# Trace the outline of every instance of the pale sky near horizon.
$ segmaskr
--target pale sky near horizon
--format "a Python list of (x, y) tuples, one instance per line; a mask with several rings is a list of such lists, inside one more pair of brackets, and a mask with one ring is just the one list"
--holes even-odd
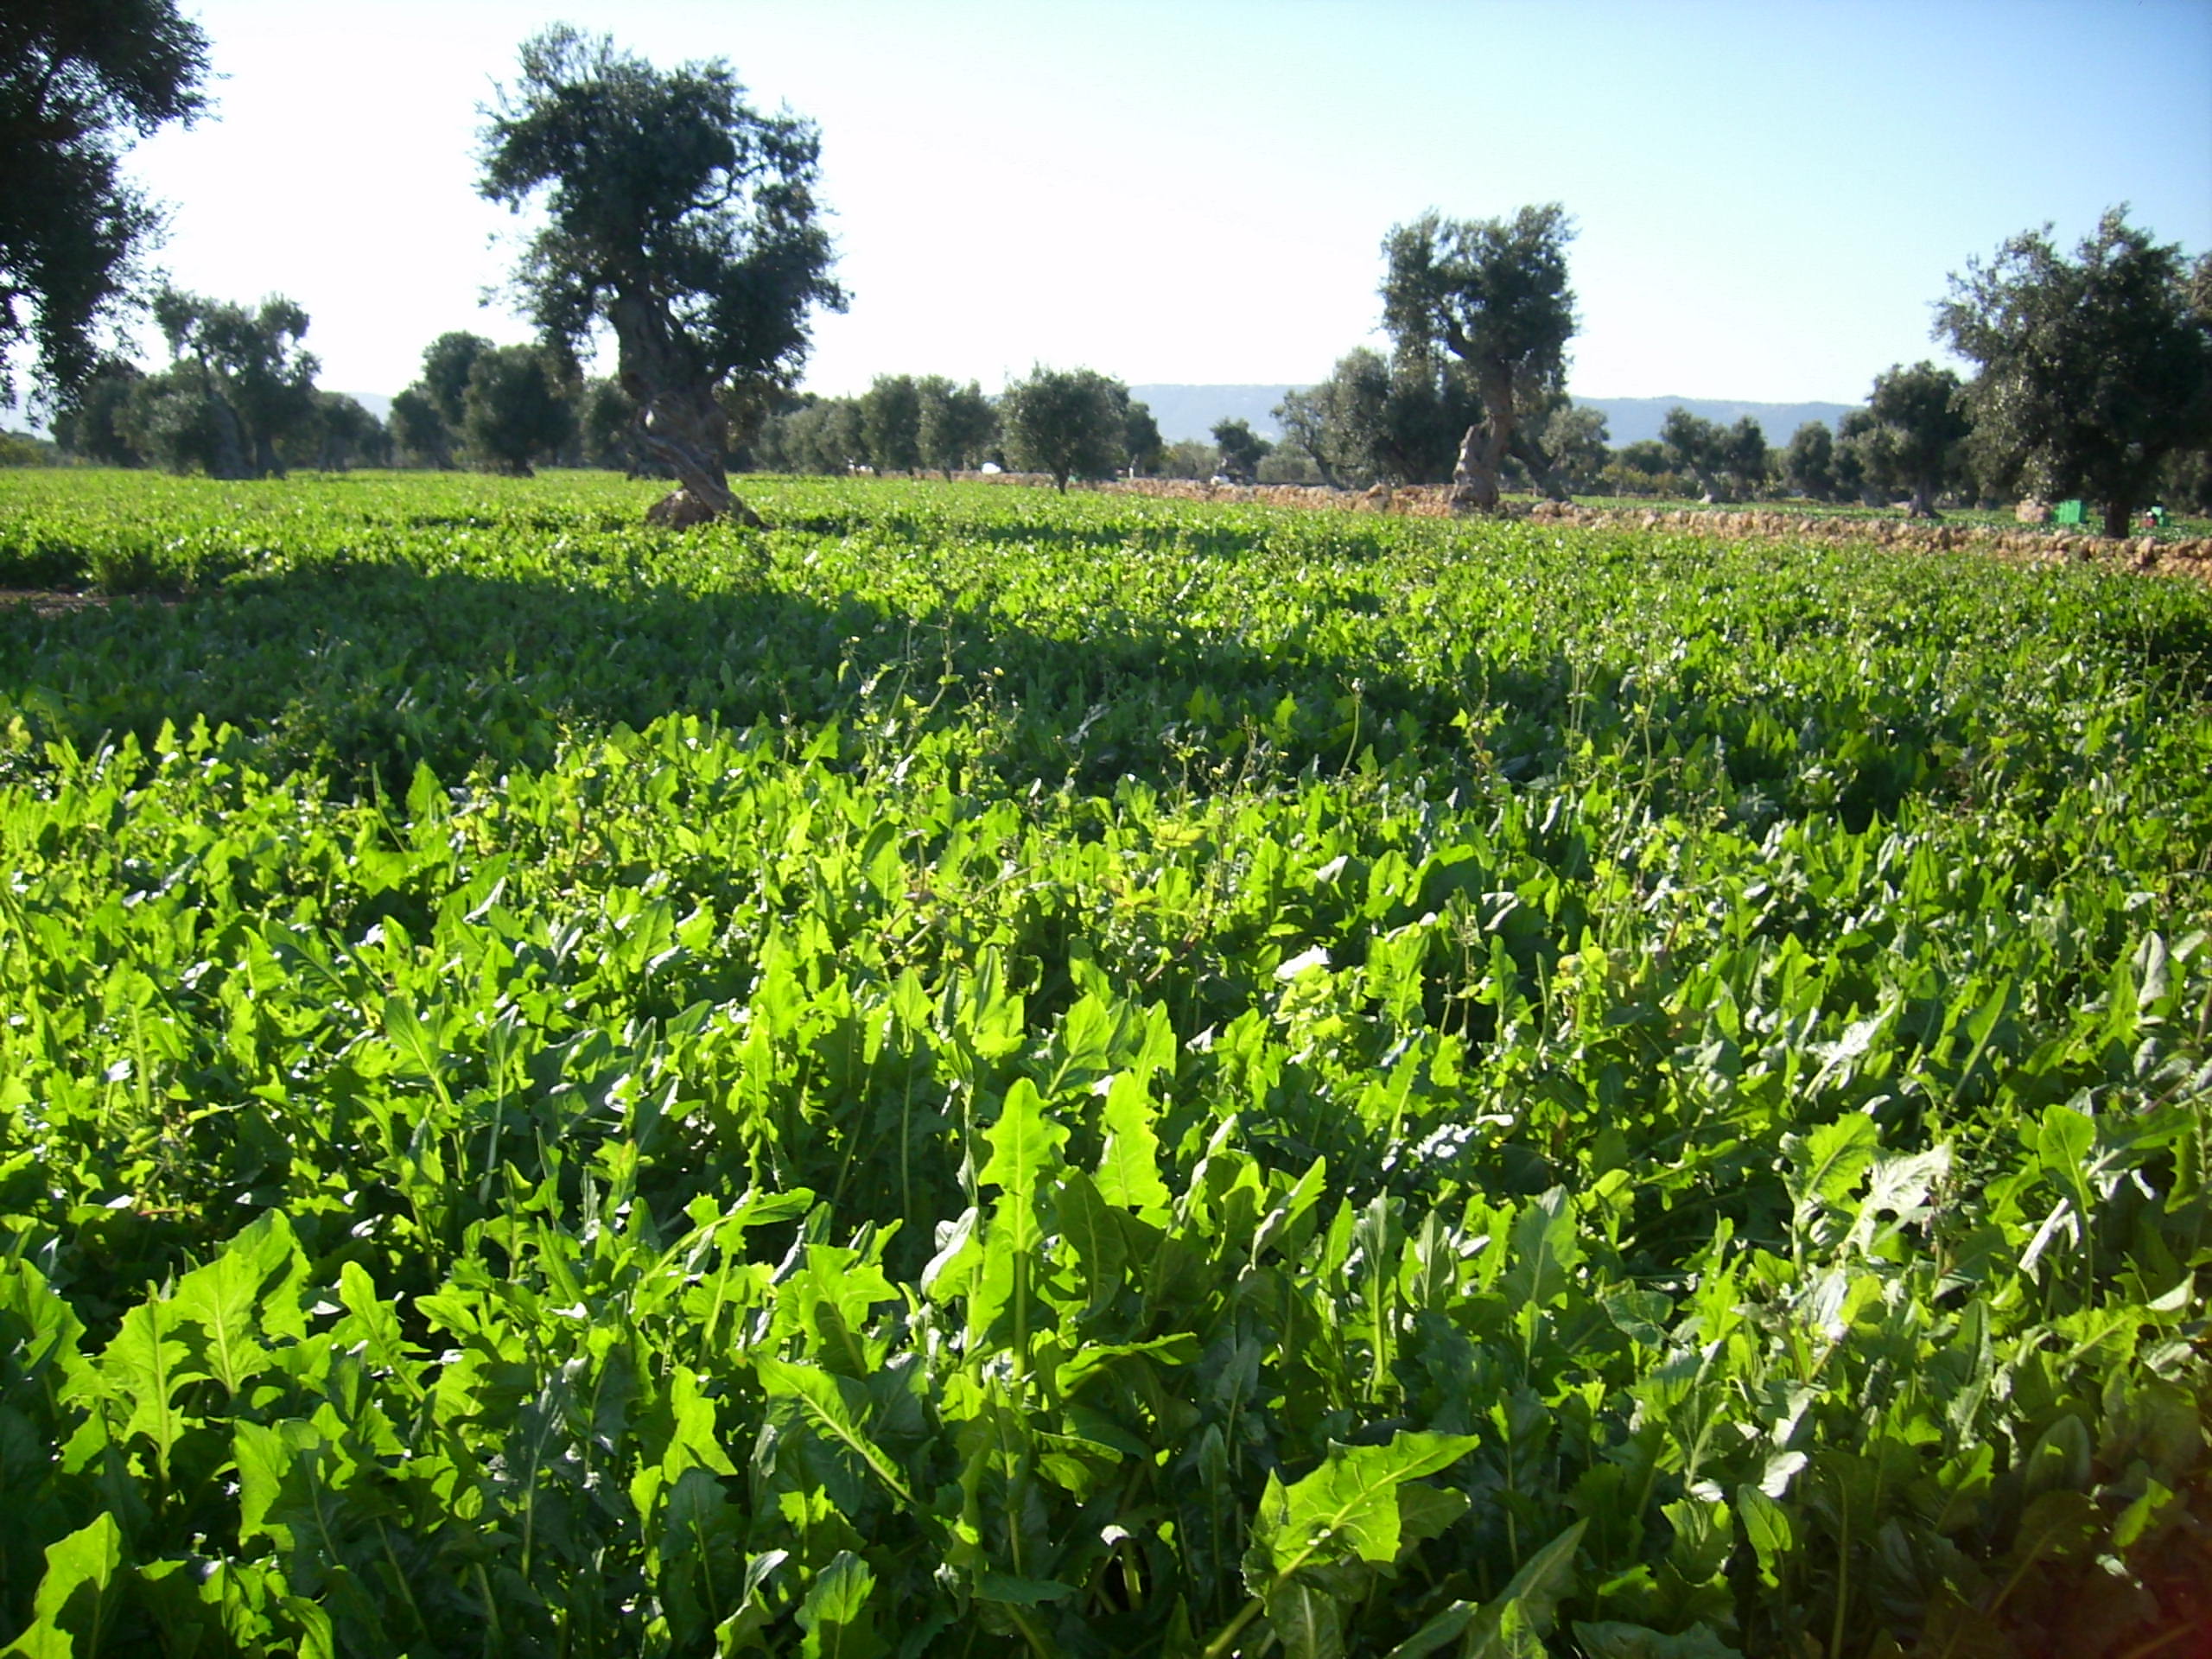
[(305, 306), (327, 388), (390, 394), (416, 377), (423, 345), (449, 328), (522, 340), (527, 324), (479, 297), (512, 267), (518, 222), (474, 194), (478, 113), (526, 35), (554, 20), (602, 33), (658, 62), (725, 57), (765, 109), (786, 105), (822, 128), (822, 182), (851, 310), (818, 319), (808, 386), (855, 392), (880, 372), (946, 373), (995, 390), (1035, 362), (1092, 366), (1131, 383), (1307, 383), (1376, 333), (1382, 236), (1427, 207), (1471, 219), (1556, 199), (1578, 224), (1570, 262), (1580, 321), (1569, 382), (1580, 395), (1856, 402), (1890, 364), (1940, 355), (1929, 327), (1948, 275), (2045, 220), (2069, 248), (2110, 205), (2193, 253), (2212, 246), (2212, 0), (1795, 0), (1795, 3), (1597, 0), (1152, 4), (1144, 0), (813, 0), (803, 6), (742, 0), (183, 1), (211, 39), (213, 118), (140, 144), (130, 168), (173, 213), (160, 263), (181, 287), (239, 300), (281, 291)]

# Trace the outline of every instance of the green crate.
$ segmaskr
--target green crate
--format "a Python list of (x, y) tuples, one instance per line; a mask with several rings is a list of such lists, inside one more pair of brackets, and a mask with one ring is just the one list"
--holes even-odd
[(2056, 506), (2053, 523), (2062, 525), (2079, 525), (2085, 522), (2083, 501), (2077, 499), (2059, 502)]

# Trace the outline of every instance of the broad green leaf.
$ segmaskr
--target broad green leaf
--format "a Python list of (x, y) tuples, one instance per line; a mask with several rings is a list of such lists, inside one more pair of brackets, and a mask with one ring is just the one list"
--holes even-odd
[(1879, 1147), (1878, 1131), (1871, 1118), (1854, 1113), (1818, 1128), (1808, 1137), (1784, 1136), (1783, 1146), (1791, 1165), (1787, 1185), (1802, 1227), (1819, 1208), (1840, 1209), (1847, 1205)]
[(1420, 1544), (1440, 1536), (1469, 1510), (1471, 1503), (1465, 1493), (1457, 1490), (1414, 1483), (1400, 1485), (1397, 1490), (1401, 1536), (1400, 1556)]
[(1071, 1249), (1084, 1275), (1090, 1313), (1103, 1311), (1124, 1287), (1129, 1260), (1119, 1212), (1109, 1206), (1090, 1179), (1077, 1169), (1070, 1169), (1058, 1184), (1056, 1206), (1062, 1241)]
[(100, 1653), (114, 1607), (117, 1576), (123, 1560), (123, 1535), (113, 1516), (103, 1513), (91, 1522), (45, 1548), (45, 1567), (34, 1599), (32, 1624), (4, 1652), (33, 1659), (67, 1659), (74, 1653)]
[(269, 1357), (254, 1336), (259, 1323), (257, 1301), (263, 1274), (245, 1250), (228, 1248), (211, 1263), (185, 1276), (178, 1284), (172, 1300), (175, 1313), (182, 1323), (197, 1326), (201, 1335), (198, 1363), (232, 1396), (267, 1365)]
[(175, 1309), (166, 1297), (156, 1295), (127, 1311), (116, 1336), (101, 1355), (100, 1366), (118, 1397), (129, 1403), (130, 1413), (121, 1433), (125, 1439), (143, 1433), (151, 1444), (164, 1470), (177, 1439), (197, 1421), (176, 1410), (174, 1397), (179, 1389), (207, 1375), (192, 1365), (190, 1344), (184, 1339)]
[(1919, 1153), (1878, 1157), (1872, 1164), (1866, 1196), (1853, 1230), (1852, 1241), (1861, 1249), (1874, 1241), (1885, 1215), (1895, 1216), (1900, 1224), (1915, 1217), (1930, 1192), (1948, 1173), (1951, 1159), (1948, 1145), (1939, 1145)]
[(869, 1436), (863, 1424), (867, 1402), (867, 1389), (858, 1382), (827, 1373), (811, 1365), (762, 1356), (755, 1360), (755, 1370), (771, 1399), (789, 1400), (818, 1434), (854, 1453), (901, 1503), (912, 1508), (913, 1495), (896, 1464)]
[(1154, 1129), (1155, 1114), (1145, 1078), (1135, 1071), (1117, 1073), (1108, 1089), (1103, 1116), (1105, 1137), (1097, 1170), (1096, 1186), (1106, 1202), (1139, 1213), (1164, 1212), (1172, 1203), (1172, 1194), (1159, 1173), (1160, 1147)]
[(1336, 1598), (1294, 1580), (1273, 1586), (1265, 1599), (1267, 1617), (1288, 1659), (1342, 1659), (1345, 1653), (1342, 1610)]
[(672, 1480), (695, 1464), (721, 1476), (734, 1476), (738, 1472), (721, 1443), (715, 1401), (702, 1391), (696, 1371), (678, 1363), (671, 1373), (668, 1408), (672, 1421), (672, 1433), (662, 1464), (663, 1471)]
[(442, 1086), (448, 1060), (437, 1040), (408, 1000), (397, 995), (387, 998), (383, 1009), (383, 1022), (385, 1033), (411, 1072)]
[(1276, 1514), (1262, 1516), (1266, 1535), (1255, 1525), (1255, 1534), (1270, 1552), (1274, 1571), (1281, 1574), (1309, 1559), (1341, 1559), (1346, 1553), (1372, 1563), (1389, 1563), (1396, 1557), (1401, 1541), (1398, 1486), (1446, 1468), (1480, 1444), (1480, 1437), (1399, 1431), (1386, 1446), (1352, 1446), (1332, 1443), (1319, 1468), (1282, 1490)]
[(1546, 1306), (1568, 1289), (1572, 1271), (1582, 1258), (1573, 1213), (1565, 1189), (1554, 1188), (1523, 1205), (1513, 1227), (1513, 1260), (1501, 1283), (1511, 1303), (1516, 1306)]
[(870, 1601), (875, 1585), (874, 1576), (863, 1559), (849, 1550), (841, 1550), (815, 1579), (796, 1617), (804, 1634), (801, 1652), (809, 1659), (872, 1659), (890, 1650), (876, 1632)]
[(993, 1153), (977, 1178), (981, 1184), (999, 1185), (1017, 1205), (1027, 1205), (1044, 1180), (1060, 1166), (1059, 1149), (1066, 1139), (1066, 1130), (1050, 1118), (1034, 1084), (1026, 1078), (1017, 1078), (1007, 1091), (998, 1120), (984, 1133)]

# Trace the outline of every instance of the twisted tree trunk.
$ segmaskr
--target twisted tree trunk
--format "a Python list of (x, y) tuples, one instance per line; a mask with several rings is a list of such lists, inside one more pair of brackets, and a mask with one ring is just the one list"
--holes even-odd
[(723, 458), (728, 421), (715, 397), (712, 384), (655, 303), (625, 294), (610, 308), (620, 350), (620, 380), (638, 408), (632, 431), (641, 448), (676, 475), (680, 487), (647, 510), (648, 522), (681, 528), (728, 518), (757, 529), (765, 523), (729, 490)]
[(1541, 446), (1523, 432), (1516, 432), (1510, 447), (1510, 452), (1522, 464), (1541, 494), (1552, 501), (1563, 503), (1572, 500), (1571, 493), (1560, 482)]
[(1499, 505), (1501, 469), (1516, 427), (1510, 374), (1478, 368), (1478, 388), (1486, 416), (1481, 423), (1470, 427), (1463, 438), (1448, 499), (1454, 511), (1495, 512)]
[(1457, 511), (1495, 511), (1499, 504), (1499, 473), (1505, 447), (1495, 433), (1495, 422), (1488, 420), (1467, 429), (1462, 440), (1448, 502)]

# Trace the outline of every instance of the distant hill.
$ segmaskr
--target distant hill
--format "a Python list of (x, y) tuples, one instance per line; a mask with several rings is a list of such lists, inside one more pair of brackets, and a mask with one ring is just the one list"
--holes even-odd
[(350, 396), (379, 422), (388, 421), (392, 399), (391, 396), (378, 393), (354, 392), (343, 395)]
[(1270, 412), (1287, 392), (1299, 388), (1289, 385), (1162, 385), (1131, 386), (1130, 396), (1148, 406), (1166, 442), (1209, 442), (1211, 428), (1219, 421), (1243, 418), (1255, 433), (1272, 442), (1280, 439), (1281, 429)]
[[(1606, 416), (1610, 443), (1615, 447), (1657, 436), (1667, 411), (1679, 404), (1702, 418), (1729, 426), (1745, 415), (1758, 420), (1770, 446), (1783, 446), (1801, 424), (1819, 420), (1834, 427), (1840, 416), (1854, 405), (1829, 403), (1774, 404), (1672, 397), (1624, 398), (1576, 397), (1577, 404), (1598, 409)], [(1270, 412), (1287, 391), (1300, 389), (1290, 385), (1157, 385), (1130, 387), (1132, 397), (1147, 404), (1166, 441), (1207, 441), (1211, 425), (1224, 419), (1244, 418), (1255, 432), (1272, 441), (1281, 439), (1281, 428)]]

